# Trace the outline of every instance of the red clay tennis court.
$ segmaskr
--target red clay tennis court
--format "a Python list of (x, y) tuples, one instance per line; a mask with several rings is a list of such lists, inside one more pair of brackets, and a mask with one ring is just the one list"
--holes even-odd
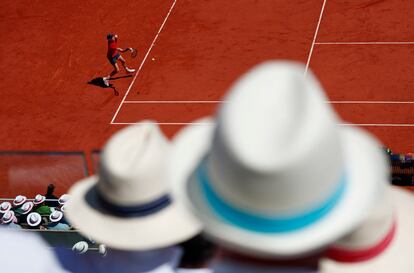
[[(89, 173), (93, 171), (92, 151), (99, 148), (112, 133), (126, 125), (145, 119), (156, 119), (170, 137), (184, 125), (204, 115), (213, 113), (228, 88), (239, 75), (256, 64), (269, 59), (287, 59), (302, 62), (318, 76), (327, 92), (329, 99), (344, 120), (364, 127), (376, 135), (385, 145), (398, 152), (414, 152), (414, 94), (411, 90), (413, 83), (411, 65), (414, 61), (414, 5), (411, 1), (345, 0), (285, 1), (280, 0), (202, 1), (177, 0), (161, 1), (122, 1), (116, 3), (96, 0), (45, 3), (40, 1), (26, 3), (6, 0), (0, 13), (0, 33), (2, 37), (0, 63), (3, 79), (0, 83), (3, 97), (0, 101), (2, 129), (0, 133), (1, 151), (54, 151), (63, 152), (76, 151), (84, 154)], [(136, 59), (126, 58), (130, 66), (139, 70), (128, 78), (123, 74), (111, 82), (116, 90), (86, 84), (92, 79), (106, 75), (112, 70), (106, 59), (106, 35), (109, 31), (118, 33), (120, 47), (137, 47), (139, 54)], [(7, 195), (15, 193), (22, 184), (5, 186)], [(63, 191), (69, 185), (65, 181)]]

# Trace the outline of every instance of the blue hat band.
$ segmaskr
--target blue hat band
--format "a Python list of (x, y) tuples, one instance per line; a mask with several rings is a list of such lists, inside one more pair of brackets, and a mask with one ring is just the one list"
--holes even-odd
[(101, 194), (97, 193), (96, 196), (96, 200), (102, 209), (106, 212), (110, 214), (115, 216), (128, 218), (137, 217), (142, 217), (157, 213), (163, 209), (171, 204), (171, 199), (168, 194), (164, 195), (157, 199), (148, 203), (143, 204), (135, 206), (120, 206), (112, 203), (104, 198)]
[(345, 175), (342, 176), (337, 188), (330, 197), (318, 206), (304, 213), (290, 216), (276, 217), (268, 217), (244, 211), (229, 204), (219, 196), (211, 186), (209, 177), (206, 172), (205, 163), (201, 163), (196, 171), (196, 177), (202, 192), (208, 204), (217, 216), (234, 226), (251, 231), (261, 233), (276, 233), (293, 232), (311, 225), (319, 221), (333, 209), (341, 199), (345, 191), (346, 185), (346, 179)]

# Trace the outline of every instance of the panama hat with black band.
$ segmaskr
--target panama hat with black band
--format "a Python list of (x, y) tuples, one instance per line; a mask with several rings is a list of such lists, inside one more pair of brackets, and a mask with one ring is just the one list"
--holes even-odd
[(112, 248), (123, 250), (149, 250), (172, 246), (193, 236), (200, 231), (200, 225), (190, 213), (178, 202), (172, 200), (165, 175), (170, 149), (170, 143), (160, 130), (157, 124), (151, 121), (143, 121), (143, 122), (124, 128), (111, 137), (104, 148), (100, 160), (99, 174), (82, 180), (74, 185), (69, 192), (71, 197), (65, 210), (65, 215), (70, 223), (78, 229), (83, 234)]

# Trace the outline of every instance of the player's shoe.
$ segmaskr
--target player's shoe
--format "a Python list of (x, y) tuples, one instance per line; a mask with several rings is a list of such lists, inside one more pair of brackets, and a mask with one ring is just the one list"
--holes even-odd
[(135, 71), (135, 69), (132, 69), (127, 67), (127, 68), (124, 69), (129, 73), (134, 73)]
[(103, 82), (106, 87), (109, 87), (110, 86), (109, 81), (109, 79), (105, 77), (101, 78), (103, 79)]

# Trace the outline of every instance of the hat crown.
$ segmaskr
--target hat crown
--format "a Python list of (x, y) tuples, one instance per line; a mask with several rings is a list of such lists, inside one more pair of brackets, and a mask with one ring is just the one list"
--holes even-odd
[(58, 221), (63, 217), (63, 213), (60, 211), (56, 211), (56, 210), (50, 214), (50, 220), (54, 222), (54, 221)]
[(29, 214), (27, 218), (27, 223), (31, 226), (36, 226), (40, 224), (42, 220), (41, 221), (41, 217), (40, 214), (36, 212), (33, 212)]
[(311, 73), (305, 78), (303, 65), (281, 62), (268, 62), (257, 67), (240, 79), (232, 88), (226, 104), (220, 110), (212, 148), (206, 163), (213, 188), (232, 205), (245, 210), (258, 212), (266, 215), (298, 213), (318, 205), (326, 200), (337, 188), (344, 170), (342, 161), (339, 136), (335, 127), (336, 116), (325, 102), (325, 98), (319, 84)]
[(27, 202), (22, 205), (22, 210), (24, 211), (28, 211), (32, 209), (33, 205), (33, 203), (31, 202)]
[(14, 216), (14, 212), (12, 211), (8, 211), (6, 212), (5, 212), (2, 218), (4, 221), (8, 221), (12, 219)]
[(1, 209), (4, 210), (10, 209), (11, 205), (9, 202), (2, 202), (0, 206)]
[(167, 187), (163, 177), (165, 166), (169, 154), (170, 144), (166, 138), (155, 123), (148, 121), (132, 126), (126, 128), (120, 131), (111, 138), (106, 145), (103, 152), (100, 163), (100, 177), (98, 185), (99, 191), (105, 198), (114, 203), (120, 205), (138, 205), (149, 202), (167, 193)]

